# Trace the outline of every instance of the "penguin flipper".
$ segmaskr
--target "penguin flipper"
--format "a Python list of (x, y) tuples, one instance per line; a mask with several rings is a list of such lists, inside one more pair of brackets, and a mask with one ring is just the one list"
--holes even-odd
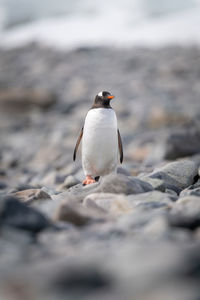
[(120, 156), (120, 163), (124, 162), (123, 161), (123, 147), (121, 137), (119, 130), (118, 128), (117, 132), (118, 130), (118, 145)]
[(81, 130), (78, 138), (76, 144), (73, 154), (73, 160), (74, 162), (76, 158), (76, 154), (78, 150), (79, 145), (81, 141), (83, 134), (83, 126)]

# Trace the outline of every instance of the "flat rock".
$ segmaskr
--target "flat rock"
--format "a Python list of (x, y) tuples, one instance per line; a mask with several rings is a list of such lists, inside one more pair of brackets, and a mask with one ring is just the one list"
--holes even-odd
[(56, 212), (55, 211), (54, 219), (55, 221), (59, 221), (68, 222), (73, 224), (77, 226), (83, 226), (88, 224), (92, 222), (93, 221), (102, 221), (106, 216), (105, 212), (98, 208), (97, 206), (92, 208), (88, 208), (84, 207), (80, 204), (74, 203), (69, 203), (63, 202), (58, 208)]
[(88, 185), (84, 186), (83, 187), (82, 183), (75, 185), (70, 188), (65, 192), (58, 194), (60, 195), (54, 196), (54, 199), (61, 199), (66, 200), (64, 199), (69, 199), (69, 198), (74, 200), (75, 201), (81, 202), (87, 195), (92, 193), (96, 191), (97, 185), (98, 187), (100, 183), (99, 182)]
[(12, 196), (17, 198), (20, 201), (28, 204), (33, 202), (36, 201), (48, 200), (51, 199), (50, 195), (44, 191), (40, 189), (29, 189), (21, 191), (12, 194)]
[(148, 175), (151, 178), (156, 178), (160, 179), (164, 181), (165, 187), (177, 191), (175, 192), (179, 192), (190, 185), (193, 184), (195, 176), (196, 176), (198, 171), (198, 167), (195, 163), (195, 162), (188, 160), (181, 160), (183, 161), (178, 161), (166, 164), (165, 166), (157, 169), (152, 173)]
[(83, 202), (83, 206), (89, 207), (92, 201), (94, 203), (99, 207), (103, 209), (112, 214), (123, 214), (138, 210), (145, 210), (164, 209), (168, 210), (172, 208), (173, 204), (173, 197), (164, 193), (157, 191), (152, 191), (148, 192), (134, 195), (128, 195), (120, 194), (120, 195), (108, 193), (94, 193), (89, 195), (85, 198)]
[[(126, 213), (132, 211), (132, 207), (131, 206), (127, 200), (127, 198), (125, 195), (121, 194), (120, 195), (108, 193), (94, 193), (87, 196), (86, 197), (83, 202), (83, 206), (88, 207), (92, 206), (91, 205), (91, 203), (93, 203), (102, 209), (110, 213), (121, 213)], [(117, 210), (113, 209), (114, 204), (119, 206)]]
[(95, 191), (100, 192), (107, 193), (124, 194), (128, 195), (129, 194), (136, 194), (148, 192), (152, 190), (153, 190), (153, 188), (150, 184), (139, 179), (134, 177), (126, 176), (122, 174), (109, 174), (101, 179), (100, 184)]

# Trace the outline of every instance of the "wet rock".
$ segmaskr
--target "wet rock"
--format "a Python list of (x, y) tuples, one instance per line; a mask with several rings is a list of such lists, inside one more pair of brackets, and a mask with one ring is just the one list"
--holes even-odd
[(27, 231), (33, 234), (35, 234), (39, 232), (52, 226), (51, 224), (46, 217), (35, 209), (28, 207), (24, 204), (19, 202), (16, 198), (12, 197), (6, 197), (6, 198), (0, 200), (0, 225), (3, 226), (13, 227), (18, 229)]
[(198, 167), (197, 166), (193, 161), (188, 160), (184, 160), (182, 161), (178, 161), (166, 164), (165, 166), (157, 169), (152, 173), (148, 176), (151, 178), (155, 178), (163, 180), (165, 184), (165, 187), (173, 190), (177, 192), (179, 192), (190, 185), (194, 183), (194, 179), (197, 174)]
[(16, 192), (11, 195), (15, 197), (22, 202), (29, 204), (35, 201), (41, 201), (51, 199), (51, 197), (44, 191), (40, 189), (27, 189), (27, 190)]

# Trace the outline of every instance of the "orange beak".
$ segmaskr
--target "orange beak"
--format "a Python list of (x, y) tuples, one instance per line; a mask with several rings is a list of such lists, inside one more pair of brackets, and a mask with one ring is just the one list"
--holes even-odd
[(107, 96), (107, 99), (112, 99), (116, 96), (110, 95), (112, 96)]

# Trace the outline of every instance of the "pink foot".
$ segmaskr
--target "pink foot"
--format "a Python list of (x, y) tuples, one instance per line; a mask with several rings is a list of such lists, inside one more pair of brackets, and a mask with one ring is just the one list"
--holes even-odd
[(91, 184), (96, 182), (95, 179), (93, 179), (89, 174), (87, 177), (86, 175), (86, 179), (81, 183), (84, 185), (86, 185)]

